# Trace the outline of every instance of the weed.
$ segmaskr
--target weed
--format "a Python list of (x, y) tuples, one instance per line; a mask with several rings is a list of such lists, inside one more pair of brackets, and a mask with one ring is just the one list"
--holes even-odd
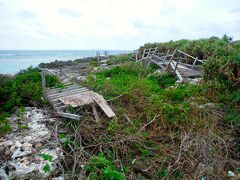
[(43, 159), (43, 160), (51, 162), (53, 161), (53, 156), (48, 154), (42, 153), (43, 154), (39, 154), (37, 155)]
[(43, 170), (46, 174), (52, 171), (51, 170), (51, 169), (49, 164), (47, 162), (43, 168)]
[(92, 58), (94, 59), (90, 60), (90, 65), (94, 67), (98, 67), (99, 65), (99, 63), (96, 58)]
[(124, 177), (120, 171), (114, 166), (110, 160), (108, 160), (102, 153), (97, 156), (93, 156), (89, 161), (88, 165), (86, 166), (86, 170), (88, 173), (91, 179), (100, 179), (117, 180), (123, 180), (124, 178)]

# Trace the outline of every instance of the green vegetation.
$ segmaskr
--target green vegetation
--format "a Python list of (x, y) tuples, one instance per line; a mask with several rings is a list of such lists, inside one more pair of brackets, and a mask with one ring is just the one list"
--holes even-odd
[(124, 55), (113, 56), (115, 55), (110, 55), (108, 58), (107, 64), (110, 65), (114, 65), (123, 63), (128, 62), (131, 56), (130, 54), (122, 54)]
[(106, 158), (103, 154), (98, 154), (100, 155), (94, 156), (89, 160), (89, 161), (86, 167), (86, 170), (89, 175), (89, 178), (92, 179), (98, 179), (115, 180), (123, 180), (124, 178), (124, 177), (120, 171), (114, 166), (113, 162), (112, 162)]
[(90, 65), (94, 67), (98, 67), (99, 65), (99, 63), (96, 58), (92, 58), (91, 62), (90, 60)]
[(51, 162), (53, 161), (53, 156), (48, 154), (43, 153), (41, 154), (37, 155), (43, 159), (43, 160)]
[[(162, 51), (169, 49), (173, 50), (177, 48), (201, 59), (206, 59), (209, 61), (203, 66), (204, 74), (204, 78), (201, 84), (192, 84), (186, 83), (175, 85), (175, 77), (167, 74), (159, 74), (153, 73), (156, 67), (151, 65), (148, 69), (140, 63), (125, 63), (103, 71), (98, 73), (89, 75), (85, 84), (101, 94), (108, 100), (117, 115), (117, 119), (108, 120), (101, 116), (101, 132), (98, 136), (97, 132), (94, 137), (87, 141), (88, 144), (104, 144), (104, 156), (114, 152), (121, 154), (122, 163), (132, 172), (151, 167), (149, 174), (141, 171), (137, 178), (145, 178), (156, 179), (169, 178), (180, 179), (187, 176), (186, 171), (196, 165), (198, 161), (209, 161), (207, 165), (209, 169), (213, 168), (214, 170), (219, 172), (217, 176), (223, 176), (228, 168), (219, 170), (221, 165), (227, 167), (227, 164), (222, 165), (224, 159), (240, 159), (239, 154), (240, 144), (238, 135), (240, 124), (240, 93), (239, 89), (240, 85), (239, 81), (240, 75), (240, 48), (239, 43), (231, 42), (231, 38), (225, 36), (221, 38), (212, 37), (208, 39), (172, 41), (165, 43), (146, 44), (140, 49), (159, 46)], [(193, 177), (200, 177), (204, 174), (197, 169), (192, 171)], [(213, 171), (204, 171), (205, 176), (211, 178), (216, 176)], [(221, 162), (218, 167), (213, 167), (212, 161)], [(223, 140), (226, 148), (219, 142), (219, 136)], [(203, 141), (207, 144), (209, 148), (198, 148), (204, 146)], [(188, 150), (181, 151), (182, 143)], [(224, 156), (229, 152), (228, 148), (231, 152), (228, 157)], [(206, 152), (209, 156), (199, 155)], [(235, 165), (234, 172), (239, 167)], [(180, 159), (176, 160), (179, 154)]]
[(46, 174), (47, 173), (51, 172), (51, 169), (49, 164), (47, 162), (43, 168), (43, 170)]
[[(110, 69), (106, 69), (100, 72), (96, 72), (89, 75), (83, 85), (88, 87), (103, 95), (116, 114), (116, 118), (110, 119), (98, 108), (99, 122), (97, 122), (90, 106), (79, 108), (66, 107), (70, 112), (82, 114), (81, 122), (71, 121), (60, 123), (58, 127), (59, 146), (64, 150), (64, 170), (71, 173), (74, 178), (80, 175), (89, 179), (184, 179), (199, 179), (204, 176), (208, 179), (225, 178), (229, 169), (239, 175), (239, 161), (240, 143), (239, 139), (240, 117), (240, 53), (240, 42), (233, 42), (227, 35), (222, 38), (212, 37), (208, 39), (171, 41), (164, 43), (148, 43), (139, 49), (159, 46), (162, 51), (169, 49), (173, 50), (177, 48), (192, 55), (209, 61), (203, 66), (204, 78), (200, 84), (193, 84), (189, 83), (175, 84), (176, 78), (172, 75), (155, 72), (157, 66), (151, 65), (147, 68), (141, 63), (129, 62), (130, 55), (110, 56), (107, 65), (115, 65)], [(46, 103), (42, 100), (40, 75), (36, 69), (29, 69), (11, 78), (2, 75), (0, 91), (4, 98), (0, 100), (1, 124), (0, 133), (8, 133), (11, 129), (6, 118), (15, 108), (36, 103), (40, 105)], [(48, 85), (60, 87), (59, 82), (52, 77), (48, 77)], [(41, 153), (41, 159), (51, 162), (53, 157)], [(95, 59), (89, 63), (94, 67), (98, 65)], [(47, 163), (44, 172), (50, 172), (50, 167)], [(20, 107), (19, 118), (22, 111)]]
[(158, 46), (161, 51), (165, 52), (169, 49), (173, 51), (176, 47), (177, 48), (200, 59), (208, 60), (206, 64), (205, 63), (203, 67), (204, 73), (204, 82), (203, 86), (206, 97), (212, 101), (216, 101), (220, 103), (225, 112), (225, 121), (235, 125), (236, 126), (240, 126), (239, 107), (240, 97), (239, 99), (240, 94), (239, 90), (240, 86), (240, 45), (238, 41), (232, 43), (232, 38), (225, 35), (221, 38), (215, 37), (211, 37), (207, 39), (193, 40), (185, 40), (173, 41), (162, 43), (148, 43), (141, 47), (140, 49)]
[[(24, 106), (38, 105), (42, 106), (42, 105), (46, 104), (46, 102), (42, 97), (42, 93), (41, 76), (38, 70), (38, 69), (30, 67), (26, 70), (20, 72), (16, 75), (13, 77), (1, 76), (0, 89), (1, 98), (0, 101), (0, 114), (1, 112), (0, 121), (0, 135), (9, 132), (11, 128), (7, 120), (7, 118), (11, 113), (15, 112), (17, 107), (19, 107), (20, 108), (19, 113), (19, 117), (24, 110), (20, 109)], [(51, 87), (54, 86), (61, 85), (61, 84), (57, 78), (53, 76), (48, 75), (46, 76), (47, 86)]]

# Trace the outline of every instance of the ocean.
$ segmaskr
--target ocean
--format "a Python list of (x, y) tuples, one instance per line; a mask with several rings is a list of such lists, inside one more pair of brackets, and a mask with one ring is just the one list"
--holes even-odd
[[(96, 56), (96, 51), (98, 50), (0, 50), (0, 74), (13, 74), (18, 72), (31, 66), (35, 67), (39, 65), (40, 63), (45, 62), (51, 62), (57, 60), (72, 60), (87, 57), (92, 57)], [(107, 51), (109, 55), (115, 55), (127, 53), (129, 53), (132, 51), (120, 50), (105, 50)], [(104, 51), (99, 51), (103, 54)]]

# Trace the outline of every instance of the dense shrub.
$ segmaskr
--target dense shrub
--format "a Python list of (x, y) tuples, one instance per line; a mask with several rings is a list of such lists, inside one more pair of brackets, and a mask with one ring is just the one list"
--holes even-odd
[[(1, 76), (2, 77), (0, 82), (1, 86), (0, 87), (0, 112), (1, 116), (0, 123), (0, 134), (3, 133), (7, 132), (10, 130), (8, 122), (6, 119), (9, 115), (10, 114), (14, 112), (16, 107), (36, 105), (36, 104), (41, 105), (42, 105), (46, 102), (42, 99), (43, 93), (42, 91), (41, 76), (38, 70), (39, 69), (33, 68), (28, 68), (28, 69), (20, 72), (13, 77)], [(46, 75), (47, 86), (51, 87), (60, 84), (59, 80), (56, 77), (48, 75), (47, 77)]]
[(238, 83), (238, 88), (240, 83), (239, 77), (240, 79), (240, 47), (239, 42), (231, 42), (233, 39), (227, 36), (225, 34), (222, 38), (212, 37), (204, 39), (194, 40), (184, 40), (172, 41), (160, 43), (147, 43), (143, 46), (139, 48), (141, 52), (145, 48), (155, 47), (158, 46), (161, 52), (165, 52), (168, 50), (172, 51), (177, 48), (195, 57), (205, 60), (209, 60), (203, 67), (205, 74), (204, 73), (206, 79), (213, 79), (220, 80), (226, 78), (233, 84)]
[[(211, 101), (217, 102), (222, 104), (222, 106), (225, 111), (225, 122), (230, 122), (236, 125), (240, 125), (240, 122), (238, 114), (240, 114), (240, 102), (238, 98), (239, 94), (240, 82), (240, 45), (239, 41), (232, 42), (232, 38), (225, 35), (221, 38), (215, 37), (211, 37), (206, 39), (192, 40), (186, 40), (172, 41), (160, 43), (148, 43), (139, 48), (141, 52), (145, 48), (155, 47), (158, 46), (161, 52), (165, 52), (169, 49), (173, 51), (173, 50), (177, 48), (187, 53), (200, 59), (208, 60), (203, 66), (204, 74), (203, 91), (207, 99)], [(175, 96), (169, 96), (170, 99), (178, 97), (181, 92), (180, 92)]]

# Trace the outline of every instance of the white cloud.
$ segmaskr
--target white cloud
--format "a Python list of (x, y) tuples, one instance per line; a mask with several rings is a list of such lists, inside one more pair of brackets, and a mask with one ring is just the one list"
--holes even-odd
[(1, 39), (0, 44), (0, 49), (135, 49), (144, 43), (149, 42), (155, 42), (173, 40), (184, 38), (190, 39), (206, 37), (214, 35), (221, 36), (225, 33), (232, 35), (236, 39), (240, 39), (239, 22), (239, 14), (240, 1), (236, 0), (211, 0), (128, 0), (67, 0), (33, 0), (10, 0), (6, 1), (0, 1), (0, 21), (1, 25), (0, 34)]

